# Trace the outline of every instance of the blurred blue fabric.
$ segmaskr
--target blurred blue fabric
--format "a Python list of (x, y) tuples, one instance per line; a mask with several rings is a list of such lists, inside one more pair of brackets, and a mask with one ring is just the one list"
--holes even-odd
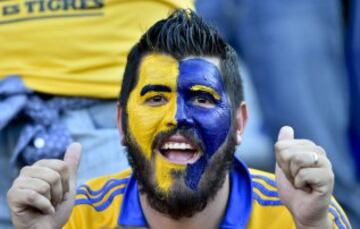
[(67, 147), (73, 140), (67, 128), (60, 119), (60, 114), (64, 111), (71, 110), (75, 110), (93, 105), (99, 103), (100, 101), (96, 99), (89, 99), (77, 97), (52, 97), (49, 99), (43, 99), (34, 93), (28, 97), (22, 112), (29, 121), (22, 130), (19, 137), (18, 142), (13, 154), (12, 162), (20, 167), (26, 165), (30, 165), (41, 159), (50, 158), (62, 158)]
[(32, 92), (26, 88), (21, 79), (18, 76), (14, 75), (6, 78), (0, 81), (0, 130), (6, 126), (24, 107), (27, 99), (27, 94), (29, 94)]
[[(352, 0), (350, 8), (350, 17), (349, 30), (347, 44), (347, 57), (348, 63), (350, 88), (351, 98), (351, 102), (350, 125), (350, 136), (353, 149), (353, 155), (357, 164), (357, 177), (360, 181), (360, 118), (359, 120), (360, 114), (360, 0)], [(360, 205), (360, 199), (358, 204)]]
[(0, 97), (2, 98), (0, 102), (1, 113), (0, 118), (0, 130), (8, 124), (11, 120), (16, 118), (20, 115), (24, 115), (28, 122), (22, 129), (12, 156), (12, 162), (19, 167), (32, 164), (38, 160), (48, 158), (62, 158), (67, 147), (72, 141), (72, 139), (69, 132), (59, 118), (61, 112), (65, 110), (74, 110), (99, 103), (99, 100), (76, 97), (59, 97), (43, 98), (39, 95), (26, 88), (19, 76), (10, 76), (0, 80)]
[(349, 87), (345, 61), (341, 2), (337, 0), (321, 1), (306, 0), (300, 1), (291, 1), (221, 0), (197, 0), (197, 11), (208, 21), (218, 28), (240, 55), (248, 69), (255, 88), (267, 131), (273, 142), (276, 141), (278, 132), (281, 126), (290, 125), (294, 127), (296, 138), (309, 138), (325, 149), (332, 163), (336, 178), (335, 195), (345, 208), (352, 221), (354, 228), (360, 228), (360, 186), (355, 177), (355, 165), (351, 152), (348, 136), (348, 131), (350, 108)]

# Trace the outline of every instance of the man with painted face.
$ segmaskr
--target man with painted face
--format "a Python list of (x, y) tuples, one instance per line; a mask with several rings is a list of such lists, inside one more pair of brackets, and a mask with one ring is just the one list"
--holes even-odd
[(124, 132), (123, 144), (128, 147), (128, 158), (132, 169), (93, 180), (75, 190), (76, 171), (82, 146), (75, 143), (70, 145), (63, 161), (57, 160), (43, 160), (23, 169), (7, 195), (15, 228), (74, 228), (205, 228), (347, 228), (351, 227), (342, 209), (331, 196), (334, 182), (331, 165), (323, 149), (309, 140), (295, 139), (292, 127), (283, 127), (279, 133), (279, 140), (275, 146), (277, 163), (275, 176), (261, 171), (250, 169), (234, 157), (235, 146), (240, 143), (247, 119), (247, 109), (243, 100), (242, 85), (238, 69), (237, 57), (233, 49), (223, 41), (216, 31), (207, 25), (194, 12), (178, 10), (167, 18), (158, 22), (148, 30), (130, 52), (123, 81), (118, 112), (119, 129)]

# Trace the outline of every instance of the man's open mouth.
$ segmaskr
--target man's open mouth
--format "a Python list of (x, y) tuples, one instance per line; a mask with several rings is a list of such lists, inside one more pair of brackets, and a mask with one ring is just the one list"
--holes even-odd
[(176, 164), (191, 164), (195, 162), (200, 158), (201, 154), (201, 152), (199, 148), (191, 141), (187, 138), (182, 135), (178, 134), (176, 134), (171, 136), (163, 141), (161, 143), (157, 148), (161, 155), (169, 161)]

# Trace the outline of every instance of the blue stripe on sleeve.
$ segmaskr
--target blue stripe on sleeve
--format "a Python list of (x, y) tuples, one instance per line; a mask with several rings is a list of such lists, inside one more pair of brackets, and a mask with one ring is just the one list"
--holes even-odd
[(93, 206), (94, 202), (93, 202), (89, 199), (78, 199), (75, 201), (75, 205), (79, 205), (86, 204), (92, 206), (97, 211), (102, 211), (106, 209), (112, 202), (115, 197), (119, 195), (124, 193), (126, 188), (124, 187), (117, 189), (113, 192), (110, 195), (108, 199), (101, 204), (97, 206)]
[(271, 190), (267, 189), (264, 185), (253, 180), (252, 183), (253, 187), (257, 189), (262, 193), (267, 196), (272, 197), (279, 197), (278, 192), (276, 191)]
[(260, 204), (264, 206), (277, 206), (282, 205), (282, 203), (280, 199), (278, 200), (267, 200), (263, 199), (255, 192), (253, 192), (253, 196), (256, 201)]
[(276, 188), (277, 186), (276, 187), (276, 182), (270, 178), (262, 175), (253, 175), (252, 173), (251, 177), (252, 179), (256, 179), (256, 178), (264, 180), (265, 182), (272, 186)]
[(338, 214), (343, 223), (346, 224), (346, 228), (351, 228), (351, 226), (350, 226), (348, 221), (346, 220), (344, 216), (334, 202), (331, 200), (330, 205), (331, 206), (333, 207)]
[(335, 217), (335, 222), (339, 229), (346, 229), (346, 228), (340, 221), (339, 215), (338, 214), (333, 208), (329, 208), (329, 212)]
[(77, 194), (82, 194), (86, 196), (89, 201), (91, 201), (92, 204), (94, 204), (101, 201), (107, 194), (112, 188), (118, 186), (117, 184), (116, 186), (114, 182), (114, 185), (110, 186), (108, 186), (108, 188), (101, 193), (102, 194), (95, 197), (91, 197), (86, 191), (82, 190), (78, 190)]
[(84, 194), (84, 190), (82, 188), (86, 189), (87, 194), (84, 195), (88, 195), (89, 194), (95, 196), (101, 193), (106, 192), (116, 186), (122, 184), (127, 184), (129, 180), (129, 178), (125, 178), (123, 179), (111, 179), (105, 183), (103, 187), (97, 190), (95, 190), (91, 189), (88, 185), (85, 184), (80, 186), (77, 190), (77, 193), (80, 194)]

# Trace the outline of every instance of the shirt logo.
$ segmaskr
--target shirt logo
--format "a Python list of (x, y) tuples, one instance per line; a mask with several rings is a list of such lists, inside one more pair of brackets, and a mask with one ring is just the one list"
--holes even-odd
[(81, 17), (102, 16), (103, 14), (102, 10), (104, 7), (104, 0), (29, 0), (25, 1), (17, 0), (0, 0), (0, 26), (6, 24), (15, 23), (33, 20), (50, 19), (55, 19), (73, 17)]

